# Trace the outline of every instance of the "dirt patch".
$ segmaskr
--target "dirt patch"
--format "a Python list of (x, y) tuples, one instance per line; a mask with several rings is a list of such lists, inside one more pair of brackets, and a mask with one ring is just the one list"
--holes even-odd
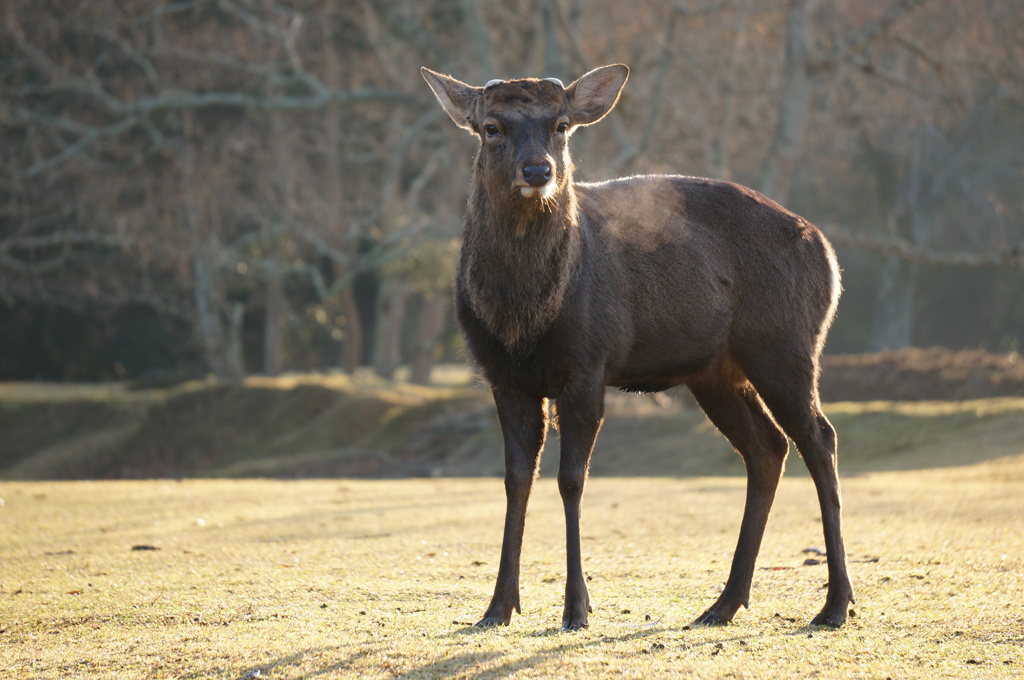
[(942, 400), (953, 401), (1008, 396), (1024, 396), (1024, 360), (1019, 353), (995, 354), (980, 350), (955, 351), (943, 348), (909, 349), (867, 354), (828, 356), (824, 357), (821, 381), (821, 392), (823, 401), (870, 401), (874, 400), (907, 401)]

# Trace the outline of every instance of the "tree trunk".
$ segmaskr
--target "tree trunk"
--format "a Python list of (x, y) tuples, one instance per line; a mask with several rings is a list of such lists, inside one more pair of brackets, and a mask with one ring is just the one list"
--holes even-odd
[(564, 51), (558, 39), (557, 32), (557, 19), (555, 13), (554, 0), (541, 0), (540, 7), (540, 13), (541, 31), (543, 43), (544, 65), (543, 77), (566, 78), (566, 73), (562, 61)]
[(387, 379), (392, 377), (401, 360), (400, 344), (402, 327), (405, 316), (405, 311), (410, 285), (407, 281), (393, 281), (383, 280), (378, 295), (378, 309), (374, 340), (373, 365), (376, 374)]
[(221, 308), (227, 306), (226, 302), (222, 304), (216, 273), (210, 263), (210, 257), (200, 248), (192, 258), (193, 280), (193, 292), (197, 317), (197, 323), (203, 343), (204, 355), (209, 369), (218, 377), (232, 379), (240, 378), (244, 373), (244, 362), (242, 357), (240, 333), (242, 320), (244, 316), (244, 306), (236, 304), (230, 309), (229, 328), (225, 328), (225, 322), (221, 315)]
[(281, 273), (276, 261), (272, 260), (265, 282), (265, 315), (264, 322), (263, 373), (267, 375), (276, 375), (280, 373), (282, 366), (282, 323), (285, 312), (285, 300)]
[(198, 327), (202, 339), (204, 354), (209, 369), (217, 376), (226, 376), (227, 370), (222, 353), (223, 335), (220, 322), (217, 316), (213, 281), (214, 275), (208, 259), (203, 251), (197, 251), (192, 258), (193, 280), (193, 291)]
[[(181, 182), (185, 219), (193, 251), (191, 262), (196, 322), (202, 340), (204, 355), (208, 368), (218, 377), (234, 379), (244, 375), (244, 365), (240, 345), (240, 338), (232, 338), (227, 331), (221, 313), (227, 306), (215, 267), (214, 240), (207, 236), (204, 227), (199, 191), (200, 187), (195, 175), (195, 161), (190, 143), (186, 140), (180, 158)], [(191, 117), (185, 114), (182, 118), (183, 129), (187, 138), (191, 131)], [(233, 310), (232, 321), (236, 315), (239, 329), (244, 310)]]
[(917, 265), (896, 255), (886, 256), (882, 270), (880, 283), (875, 302), (870, 340), (869, 351), (896, 350), (910, 346), (912, 341), (914, 301), (916, 289)]
[(722, 85), (724, 91), (723, 108), (714, 137), (709, 150), (709, 177), (730, 180), (732, 176), (730, 165), (728, 143), (731, 138), (736, 114), (736, 98), (740, 58), (747, 41), (747, 25), (751, 7), (745, 5), (738, 8), (739, 17), (734, 28), (735, 32), (730, 52), (727, 76)]
[(410, 382), (423, 385), (429, 385), (431, 372), (434, 363), (437, 340), (444, 327), (445, 316), (447, 311), (447, 300), (445, 296), (435, 294), (426, 299), (420, 318), (410, 361)]
[(760, 192), (783, 204), (787, 201), (793, 174), (802, 149), (810, 90), (808, 55), (810, 38), (807, 28), (810, 0), (790, 0), (787, 12), (787, 32), (779, 113), (775, 132), (763, 166)]
[[(343, 180), (341, 173), (341, 140), (340, 133), (343, 125), (341, 105), (335, 103), (328, 106), (325, 114), (324, 141), (324, 194), (327, 199), (327, 214), (324, 222), (329, 224), (333, 233), (340, 235), (353, 229), (353, 222), (345, 223), (339, 216), (341, 207), (345, 200), (342, 190)], [(344, 319), (340, 355), (341, 368), (348, 374), (354, 374), (361, 362), (363, 350), (364, 336), (360, 314), (355, 300), (353, 284), (349, 283), (337, 293), (340, 297), (340, 312)], [(328, 12), (324, 27), (325, 35), (323, 56), (327, 83), (336, 89), (344, 89), (342, 65), (329, 28), (332, 24), (335, 10), (331, 8)], [(336, 258), (333, 263), (335, 281), (344, 279), (348, 273), (346, 266)], [(351, 234), (351, 242), (356, 242), (355, 234)]]
[[(293, 139), (289, 120), (280, 112), (273, 112), (268, 116), (271, 136), (269, 161), (274, 165), (272, 171), (267, 173), (267, 195), (277, 197), (275, 208), (268, 222), (264, 222), (263, 228), (271, 232), (269, 238), (272, 243), (277, 242), (264, 257), (267, 264), (264, 283), (265, 299), (263, 373), (267, 375), (277, 375), (282, 369), (284, 318), (286, 311), (286, 301), (283, 290), (284, 280), (284, 269), (280, 263), (279, 238), (273, 232), (291, 211), (295, 211), (297, 189), (294, 169), (296, 165), (292, 145)], [(267, 96), (273, 96), (268, 90)]]
[(226, 360), (229, 367), (229, 374), (234, 378), (242, 378), (245, 374), (244, 353), (242, 335), (242, 330), (245, 312), (245, 305), (239, 302), (229, 303)]
[(349, 374), (354, 374), (360, 364), (363, 350), (363, 334), (361, 320), (353, 292), (353, 288), (350, 284), (340, 291), (341, 311), (345, 321), (341, 352), (341, 364), (344, 371)]
[(483, 80), (499, 77), (496, 73), (492, 56), (493, 42), (485, 24), (480, 7), (477, 0), (461, 0), (460, 4), (466, 31), (474, 48), (476, 60)]

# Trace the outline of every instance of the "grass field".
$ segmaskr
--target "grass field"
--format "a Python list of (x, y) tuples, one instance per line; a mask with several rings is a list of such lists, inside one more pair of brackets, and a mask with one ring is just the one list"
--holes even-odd
[(798, 476), (784, 478), (755, 574), (752, 602), (727, 628), (690, 628), (687, 623), (715, 598), (726, 576), (742, 509), (743, 481), (740, 477), (592, 478), (585, 497), (584, 558), (594, 609), (589, 630), (568, 634), (559, 631), (564, 570), (561, 506), (553, 480), (540, 479), (532, 499), (523, 557), (522, 613), (508, 629), (472, 629), (487, 604), (496, 570), (504, 502), (498, 478), (385, 481), (228, 481), (6, 482), (0, 491), (0, 678), (459, 678), (553, 677), (834, 678), (1018, 678), (1024, 673), (1024, 450), (1017, 455), (967, 466), (865, 474), (844, 478), (846, 532), (857, 603), (849, 623), (837, 632), (805, 626), (824, 601), (825, 565), (805, 565), (806, 549), (823, 543), (811, 482)]

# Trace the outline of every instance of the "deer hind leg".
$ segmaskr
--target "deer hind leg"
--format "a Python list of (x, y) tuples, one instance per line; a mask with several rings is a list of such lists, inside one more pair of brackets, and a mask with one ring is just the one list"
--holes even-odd
[(847, 620), (848, 604), (854, 602), (852, 587), (848, 573), (842, 527), (840, 487), (837, 470), (837, 440), (835, 430), (821, 411), (816, 379), (817, 367), (812, 354), (806, 360), (786, 362), (772, 361), (769, 370), (750, 369), (748, 374), (774, 418), (794, 442), (812, 477), (820, 505), (826, 549), (829, 581), (825, 605), (811, 623), (815, 625), (840, 626)]
[(756, 560), (789, 447), (789, 442), (772, 420), (757, 394), (751, 387), (717, 377), (690, 385), (690, 389), (707, 416), (726, 437), (744, 460), (747, 473), (746, 499), (737, 546), (726, 585), (716, 602), (695, 620), (696, 624), (714, 625), (729, 623), (741, 605), (748, 608), (751, 584)]

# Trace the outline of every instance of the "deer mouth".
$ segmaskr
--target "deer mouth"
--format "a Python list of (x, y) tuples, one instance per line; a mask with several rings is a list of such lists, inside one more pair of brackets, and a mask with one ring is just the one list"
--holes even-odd
[(541, 200), (551, 199), (556, 190), (555, 182), (550, 182), (541, 186), (517, 185), (516, 187), (519, 191), (520, 195), (527, 198), (533, 198)]

